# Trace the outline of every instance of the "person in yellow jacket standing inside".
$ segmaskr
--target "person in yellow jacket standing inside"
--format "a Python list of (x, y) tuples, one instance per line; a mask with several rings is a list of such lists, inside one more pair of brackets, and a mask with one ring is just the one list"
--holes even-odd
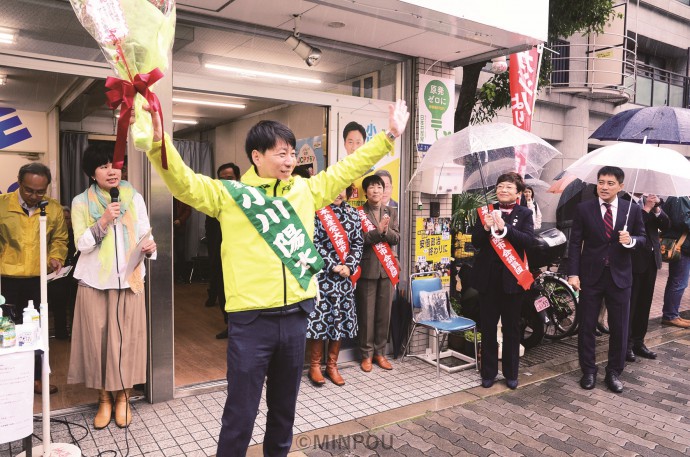
[(222, 233), (221, 253), (229, 326), (227, 356), (228, 393), (223, 415), (217, 453), (217, 457), (244, 456), (250, 441), (265, 379), (268, 411), (263, 447), (265, 456), (286, 456), (291, 446), (296, 402), (303, 368), (308, 314), (313, 310), (317, 286), (315, 275), (325, 265), (313, 243), (315, 212), (332, 202), (340, 192), (392, 150), (396, 138), (403, 133), (409, 117), (405, 102), (399, 101), (389, 108), (389, 131), (380, 133), (355, 153), (309, 179), (290, 176), (296, 164), (295, 137), (289, 127), (274, 121), (261, 121), (249, 130), (245, 144), (245, 150), (253, 166), (237, 181), (223, 181), (196, 174), (184, 164), (169, 138), (165, 137), (168, 168), (163, 169), (161, 148), (162, 128), (157, 114), (153, 114), (154, 145), (147, 154), (152, 164), (174, 196), (200, 211), (219, 220)]
[[(51, 173), (48, 167), (40, 163), (31, 163), (21, 167), (18, 174), (19, 189), (11, 193), (0, 195), (0, 272), (2, 283), (2, 293), (6, 299), (7, 303), (15, 305), (14, 323), (23, 323), (23, 309), (27, 307), (29, 299), (33, 301), (37, 308), (40, 303), (40, 242), (39, 229), (40, 203), (46, 202), (46, 221), (48, 272), (60, 270), (65, 261), (68, 250), (68, 234), (62, 207), (59, 202), (46, 196), (51, 180)], [(34, 391), (40, 394), (42, 390), (40, 357), (36, 356)], [(50, 386), (50, 394), (57, 392), (56, 386)]]

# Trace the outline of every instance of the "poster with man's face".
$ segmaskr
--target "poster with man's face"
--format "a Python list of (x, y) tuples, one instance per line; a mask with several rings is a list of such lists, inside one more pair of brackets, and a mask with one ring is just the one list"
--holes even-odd
[[(351, 114), (339, 113), (339, 139), (338, 156), (339, 160), (354, 152), (357, 148), (380, 132), (387, 128), (389, 120), (387, 116), (369, 113), (360, 114), (356, 112)], [(383, 204), (397, 208), (400, 194), (399, 188), (400, 184), (400, 153), (397, 141), (395, 148), (366, 173), (354, 182), (356, 188), (348, 203), (354, 207), (362, 206), (366, 201), (366, 196), (362, 188), (362, 181), (364, 177), (376, 173), (384, 180), (384, 193)], [(343, 140), (343, 129), (350, 121), (355, 121), (364, 127), (366, 134), (366, 138), (361, 139), (361, 134), (356, 131), (350, 132), (347, 138)]]

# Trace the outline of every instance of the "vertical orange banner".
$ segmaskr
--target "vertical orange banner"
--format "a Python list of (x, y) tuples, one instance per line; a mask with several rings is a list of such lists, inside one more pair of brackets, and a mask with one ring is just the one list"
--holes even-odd
[[(510, 55), (509, 75), (511, 98), (511, 106), (514, 125), (526, 131), (531, 131), (532, 120), (537, 93), (538, 79), (543, 49), (543, 44), (530, 50)], [(516, 171), (524, 176), (526, 164), (526, 152), (516, 148)]]

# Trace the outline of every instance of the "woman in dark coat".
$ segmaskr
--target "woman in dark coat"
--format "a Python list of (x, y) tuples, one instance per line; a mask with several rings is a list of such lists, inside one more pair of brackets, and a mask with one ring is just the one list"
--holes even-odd
[[(526, 249), (534, 243), (534, 235), (532, 211), (524, 206), (516, 205), (518, 196), (526, 187), (520, 174), (512, 172), (499, 176), (496, 187), (497, 196), (499, 203), (495, 209), (500, 211), (500, 216), (494, 211), (495, 217), (489, 212), (483, 218), (479, 217), (472, 231), (472, 244), (480, 251), (476, 254), (472, 277), (472, 286), (479, 291), (480, 318), (482, 335), (481, 366), (482, 387), (488, 388), (494, 384), (498, 371), (497, 322), (501, 319), (503, 336), (502, 369), (508, 388), (517, 389), (520, 339), (520, 314), (526, 291), (532, 281), (529, 271), (524, 266), (518, 267), (515, 261), (510, 269), (504, 256), (499, 257), (491, 241), (492, 237), (503, 237), (502, 241), (510, 243), (514, 249), (515, 259), (524, 262)], [(522, 270), (526, 270), (522, 277), (522, 286), (515, 275)], [(500, 247), (502, 255), (506, 246)], [(491, 230), (492, 226), (495, 230), (495, 235)]]
[[(316, 212), (314, 243), (324, 261), (325, 265), (318, 278), (319, 288), (319, 302), (309, 317), (307, 333), (307, 352), (310, 358), (310, 369), (308, 375), (313, 384), (319, 386), (325, 383), (320, 366), (324, 342), (328, 340), (328, 350), (326, 376), (338, 386), (346, 384), (336, 367), (342, 338), (354, 338), (357, 334), (357, 317), (354, 296), (354, 276), (362, 257), (363, 241), (360, 219), (356, 211), (346, 203), (355, 188), (351, 186), (337, 197), (332, 205)], [(339, 254), (330, 236), (335, 234), (336, 244), (341, 244), (336, 231), (330, 235), (323, 224), (334, 216), (339, 221), (342, 231), (349, 245), (349, 252)]]

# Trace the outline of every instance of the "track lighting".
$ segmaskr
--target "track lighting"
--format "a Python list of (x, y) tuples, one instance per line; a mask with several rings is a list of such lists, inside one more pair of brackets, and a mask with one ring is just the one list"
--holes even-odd
[(295, 53), (303, 59), (308, 66), (316, 66), (320, 61), (322, 53), (319, 48), (311, 46), (299, 38), (298, 23), (301, 16), (299, 15), (293, 15), (295, 23), (295, 26), (293, 30), (293, 34), (286, 39), (285, 42)]

